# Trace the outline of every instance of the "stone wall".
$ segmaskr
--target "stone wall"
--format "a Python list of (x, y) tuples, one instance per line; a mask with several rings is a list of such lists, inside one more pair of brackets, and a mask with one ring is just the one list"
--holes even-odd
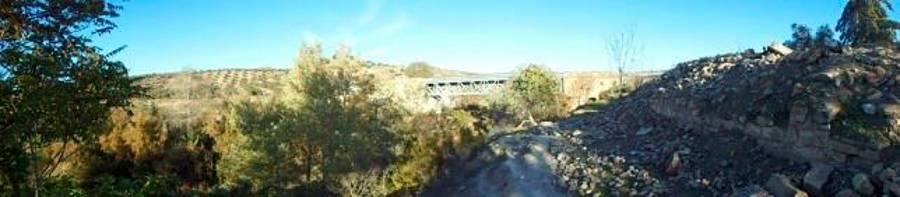
[(731, 131), (738, 131), (757, 139), (757, 142), (764, 145), (768, 151), (780, 156), (801, 161), (816, 161), (843, 162), (849, 159), (859, 159), (864, 162), (873, 162), (880, 159), (879, 150), (871, 145), (842, 137), (831, 135), (829, 130), (810, 128), (803, 125), (807, 123), (804, 112), (791, 112), (791, 126), (784, 128), (777, 127), (762, 120), (753, 122), (747, 121), (743, 123), (739, 121), (727, 120), (705, 113), (692, 107), (696, 105), (682, 99), (655, 99), (650, 107), (655, 112), (660, 115), (679, 120), (684, 127), (703, 128), (710, 130), (718, 130), (722, 132)]
[(738, 131), (753, 137), (775, 155), (805, 161), (825, 161), (832, 162), (855, 161), (873, 162), (883, 159), (888, 149), (896, 149), (900, 143), (900, 68), (900, 54), (889, 48), (844, 48), (825, 50), (799, 50), (789, 54), (769, 49), (761, 54), (750, 51), (704, 58), (680, 64), (637, 92), (638, 96), (652, 100), (650, 106), (656, 113), (682, 121), (685, 127), (705, 127), (714, 130), (729, 130)]

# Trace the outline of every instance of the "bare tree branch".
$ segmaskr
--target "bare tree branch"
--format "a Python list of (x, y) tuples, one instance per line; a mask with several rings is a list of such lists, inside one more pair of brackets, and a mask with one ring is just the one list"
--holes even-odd
[(614, 66), (615, 66), (619, 76), (619, 85), (623, 85), (626, 71), (636, 66), (643, 51), (643, 46), (635, 40), (635, 34), (633, 30), (628, 30), (612, 37), (607, 43), (607, 53)]

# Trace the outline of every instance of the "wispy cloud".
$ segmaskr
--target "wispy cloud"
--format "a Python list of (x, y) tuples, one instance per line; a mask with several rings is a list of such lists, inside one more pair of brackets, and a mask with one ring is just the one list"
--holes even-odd
[(357, 21), (359, 24), (364, 26), (369, 24), (375, 20), (377, 18), (381, 11), (385, 2), (385, 0), (367, 0), (366, 3), (366, 7), (363, 13), (358, 19)]
[(399, 32), (405, 29), (411, 25), (409, 14), (406, 12), (399, 12), (395, 18), (390, 22), (378, 28), (375, 32), (376, 35), (381, 36), (385, 36), (394, 34)]

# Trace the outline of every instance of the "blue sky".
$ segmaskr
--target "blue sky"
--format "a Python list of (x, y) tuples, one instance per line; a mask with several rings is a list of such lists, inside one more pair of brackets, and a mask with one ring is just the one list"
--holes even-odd
[(605, 50), (606, 43), (612, 35), (632, 29), (644, 48), (642, 65), (632, 70), (658, 70), (672, 68), (676, 63), (700, 57), (750, 48), (758, 49), (774, 41), (782, 41), (790, 37), (790, 23), (803, 23), (814, 27), (826, 23), (833, 27), (841, 12), (846, 0), (616, 0), (554, 1), (523, 0), (517, 1), (441, 0), (359, 0), (264, 0), (254, 1), (232, 0), (134, 0), (119, 3), (125, 7), (120, 18), (115, 19), (119, 26), (113, 33), (96, 39), (102, 48), (111, 49), (123, 45), (129, 46), (113, 58), (125, 62), (133, 74), (140, 74), (179, 71), (184, 69), (253, 68), (263, 67), (290, 68), (303, 42), (318, 41), (325, 47), (326, 55), (339, 45), (349, 45), (355, 54), (369, 60), (403, 65), (416, 61), (424, 61), (440, 67), (481, 73), (508, 72), (528, 63), (540, 63), (559, 71), (596, 70), (613, 70)]

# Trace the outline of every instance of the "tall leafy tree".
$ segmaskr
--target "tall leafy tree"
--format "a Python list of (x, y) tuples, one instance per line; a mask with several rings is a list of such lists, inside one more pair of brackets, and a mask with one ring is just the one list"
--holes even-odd
[[(53, 171), (54, 163), (66, 158), (65, 151), (42, 158), (38, 152), (52, 142), (93, 142), (102, 131), (110, 111), (114, 107), (127, 106), (128, 100), (136, 91), (127, 75), (127, 70), (121, 62), (108, 60), (108, 57), (122, 48), (107, 54), (101, 54), (101, 49), (92, 45), (91, 38), (108, 33), (117, 26), (110, 19), (117, 17), (120, 7), (101, 0), (5, 0), (0, 3), (0, 192), (6, 191), (21, 194), (31, 186), (36, 195), (45, 177)], [(51, 165), (37, 165), (40, 161), (46, 161)]]
[(380, 98), (375, 95), (377, 90), (376, 84), (372, 75), (365, 72), (362, 61), (352, 56), (348, 48), (342, 48), (335, 52), (333, 57), (324, 61), (318, 59), (319, 46), (315, 45), (302, 50), (300, 60), (296, 68), (301, 75), (298, 93), (305, 99), (299, 109), (308, 113), (307, 124), (303, 126), (303, 130), (316, 139), (320, 151), (320, 162), (323, 180), (328, 181), (334, 181), (332, 175), (387, 164), (383, 159), (390, 156), (389, 147), (395, 137), (388, 129), (389, 123), (397, 118), (392, 103), (386, 98)]
[(843, 43), (855, 46), (870, 44), (891, 44), (895, 36), (895, 31), (900, 25), (895, 21), (889, 19), (887, 15), (887, 10), (893, 10), (891, 3), (887, 0), (849, 0), (845, 7), (841, 17), (838, 22), (836, 28), (841, 34), (840, 38)]

